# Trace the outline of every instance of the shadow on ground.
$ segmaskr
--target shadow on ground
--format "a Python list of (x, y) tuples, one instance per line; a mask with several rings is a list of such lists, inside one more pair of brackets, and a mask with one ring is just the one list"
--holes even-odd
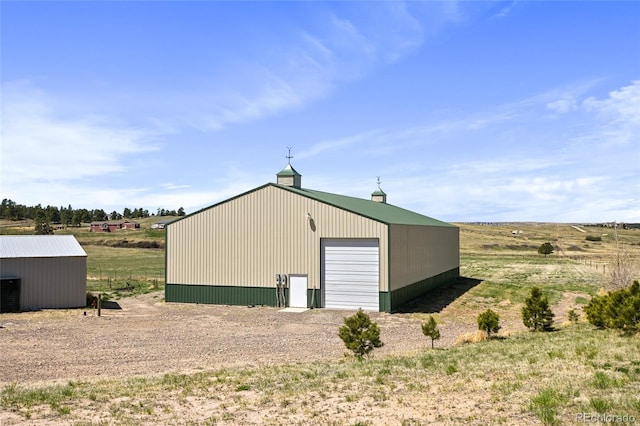
[(433, 290), (422, 296), (400, 307), (397, 311), (399, 313), (438, 313), (458, 298), (474, 287), (481, 283), (483, 280), (467, 277), (460, 277), (454, 283), (443, 286)]
[(112, 301), (104, 301), (104, 299), (101, 303), (101, 308), (104, 309), (114, 309), (118, 310), (122, 309), (118, 302)]

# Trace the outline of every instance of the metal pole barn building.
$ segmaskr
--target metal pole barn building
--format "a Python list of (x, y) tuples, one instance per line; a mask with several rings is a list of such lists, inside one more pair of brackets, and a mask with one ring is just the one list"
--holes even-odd
[(72, 308), (86, 306), (87, 255), (73, 235), (54, 236), (50, 235), (18, 236), (6, 236), (0, 236), (0, 312), (11, 312), (55, 308)]
[(289, 163), (277, 176), (277, 184), (269, 183), (189, 215), (168, 225), (166, 239), (166, 301), (200, 303), (353, 309), (360, 308), (371, 311), (392, 311), (440, 285), (455, 281), (459, 275), (459, 227), (386, 203), (386, 194), (378, 187), (368, 200), (308, 189), (301, 186), (301, 176)]

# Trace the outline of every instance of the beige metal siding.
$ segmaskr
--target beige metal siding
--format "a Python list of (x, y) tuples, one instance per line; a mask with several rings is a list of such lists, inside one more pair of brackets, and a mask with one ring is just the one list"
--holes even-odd
[(81, 307), (86, 305), (86, 257), (29, 258), (12, 258), (2, 259), (2, 276), (15, 276), (21, 279), (20, 306), (22, 310), (31, 310), (53, 308), (66, 308)]
[[(275, 273), (308, 274), (309, 288), (320, 289), (320, 238), (377, 238), (380, 242), (380, 291), (387, 291), (387, 225), (357, 215), (274, 186), (266, 186), (259, 189), (205, 210), (169, 225), (167, 236), (167, 282), (175, 284), (193, 284), (268, 287), (275, 286), (274, 277)], [(312, 222), (307, 217), (307, 212), (312, 216)]]
[(391, 290), (395, 290), (422, 280), (459, 267), (459, 227), (438, 227), (407, 225), (390, 225), (390, 272)]

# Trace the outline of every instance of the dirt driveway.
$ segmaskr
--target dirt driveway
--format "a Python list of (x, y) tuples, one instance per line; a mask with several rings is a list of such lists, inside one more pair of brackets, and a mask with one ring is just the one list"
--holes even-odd
[[(0, 315), (0, 384), (13, 382), (28, 383), (150, 375), (172, 371), (181, 372), (235, 365), (266, 365), (276, 363), (292, 363), (343, 358), (345, 351), (343, 343), (336, 335), (344, 317), (354, 312), (318, 309), (298, 313), (282, 312), (277, 308), (163, 303), (162, 292), (119, 300), (122, 310), (104, 309), (100, 318), (94, 310), (50, 310)], [(380, 325), (384, 347), (376, 350), (376, 354), (404, 353), (425, 347), (428, 343), (420, 328), (421, 321), (409, 314), (372, 313), (371, 317)], [(438, 342), (439, 347), (452, 343), (457, 334), (443, 330), (443, 339)]]

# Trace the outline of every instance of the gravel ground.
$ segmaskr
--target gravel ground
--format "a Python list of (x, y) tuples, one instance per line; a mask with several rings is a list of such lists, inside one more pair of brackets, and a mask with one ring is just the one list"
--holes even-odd
[[(346, 349), (336, 334), (345, 317), (355, 312), (318, 309), (298, 313), (282, 312), (278, 308), (163, 303), (161, 292), (119, 300), (122, 309), (104, 309), (100, 318), (94, 310), (54, 310), (0, 315), (0, 388), (11, 383), (34, 387), (57, 383), (159, 375), (170, 372), (183, 373), (237, 366), (267, 367), (277, 364), (342, 360)], [(310, 401), (296, 402), (285, 410), (282, 402), (262, 403), (263, 393), (248, 391), (182, 399), (174, 393), (153, 402), (117, 397), (107, 403), (95, 405), (90, 398), (73, 406), (69, 414), (62, 415), (46, 404), (17, 411), (0, 411), (0, 423), (9, 425), (28, 424), (46, 426), (79, 421), (101, 424), (210, 424), (211, 419), (223, 424), (353, 424), (364, 418), (368, 424), (462, 424), (474, 419), (470, 424), (493, 424), (492, 419), (509, 419), (510, 424), (539, 424), (538, 418), (526, 411), (519, 400), (497, 405), (486, 390), (487, 382), (481, 376), (468, 386), (478, 391), (471, 394), (451, 390), (463, 385), (445, 375), (423, 393), (415, 393), (399, 384), (397, 398), (385, 398), (384, 403), (372, 403), (378, 394), (355, 398), (352, 387), (330, 389), (320, 398), (312, 397)], [(453, 302), (478, 282), (464, 280), (452, 286), (431, 293), (399, 313), (371, 313), (371, 318), (380, 325), (384, 347), (375, 350), (374, 357), (417, 352), (431, 345), (421, 331), (423, 314), (438, 313), (442, 335), (436, 347), (455, 345), (458, 336), (474, 334), (478, 330), (471, 309)], [(568, 293), (556, 307), (559, 315), (571, 306), (578, 294)], [(509, 332), (524, 329), (519, 319), (507, 318), (500, 324)], [(143, 406), (152, 410), (140, 415)]]
[[(119, 300), (120, 309), (103, 309), (100, 317), (92, 309), (52, 310), (0, 315), (0, 384), (81, 380), (161, 374), (167, 372), (183, 372), (237, 365), (267, 365), (341, 359), (345, 356), (344, 344), (336, 334), (345, 316), (352, 315), (355, 311), (316, 309), (299, 313), (281, 312), (279, 308), (164, 303), (162, 291)], [(475, 315), (459, 315), (451, 303), (480, 281), (466, 279), (446, 288), (437, 290), (398, 313), (370, 313), (371, 318), (379, 324), (384, 347), (375, 350), (374, 356), (411, 353), (429, 346), (430, 342), (421, 332), (422, 318), (414, 313), (440, 313), (441, 338), (435, 346), (444, 347), (454, 344), (459, 336), (476, 332)], [(501, 318), (502, 329), (511, 332), (523, 329), (520, 318)], [(555, 307), (556, 315), (562, 315), (575, 295), (568, 294), (567, 302)]]
[[(122, 309), (103, 309), (100, 318), (95, 310), (52, 310), (0, 315), (0, 383), (43, 382), (156, 374), (172, 371), (190, 371), (195, 369), (247, 364), (255, 365), (341, 359), (346, 349), (336, 334), (345, 317), (354, 311), (314, 309), (300, 313), (282, 312), (277, 308), (163, 303), (162, 292), (119, 300)], [(408, 313), (392, 314), (372, 313), (370, 317), (380, 325), (384, 347), (376, 350), (376, 354), (404, 353), (426, 346), (427, 341), (420, 328), (421, 321)], [(452, 343), (443, 337), (439, 345)], [(443, 330), (443, 336), (454, 336)]]

